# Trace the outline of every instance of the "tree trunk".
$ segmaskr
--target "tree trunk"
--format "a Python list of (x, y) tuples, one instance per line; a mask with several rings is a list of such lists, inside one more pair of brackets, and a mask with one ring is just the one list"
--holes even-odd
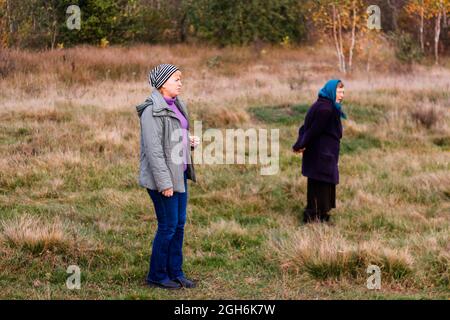
[(439, 57), (438, 53), (439, 45), (439, 40), (441, 28), (440, 23), (441, 25), (441, 18), (442, 12), (440, 9), (436, 18), (435, 29), (434, 45), (435, 57), (435, 64), (437, 65), (439, 62)]
[(339, 11), (337, 15), (338, 21), (338, 30), (340, 49), (342, 65), (342, 70), (345, 74), (346, 72), (346, 67), (345, 56), (343, 48), (342, 29), (342, 25)]
[(447, 15), (446, 9), (444, 6), (442, 11), (443, 13), (443, 26), (445, 30), (448, 26)]
[(51, 49), (52, 51), (55, 47), (56, 40), (57, 36), (57, 30), (58, 26), (56, 21), (54, 21), (53, 26), (53, 33), (51, 43)]
[(387, 0), (387, 2), (389, 6), (392, 10), (392, 23), (394, 31), (397, 31), (398, 27), (398, 22), (397, 24), (398, 17), (397, 8), (395, 4), (393, 5), (391, 2), (391, 0)]
[(423, 0), (422, 0), (422, 4), (420, 18), (420, 43), (422, 52), (424, 52), (424, 7)]
[(339, 63), (339, 69), (341, 72), (343, 71), (342, 66), (342, 57), (338, 40), (336, 26), (336, 9), (334, 3), (332, 6), (333, 12), (332, 17), (333, 15), (333, 34), (336, 50), (337, 55)]
[(52, 28), (51, 32), (52, 36), (51, 41), (51, 49), (53, 50), (55, 48), (58, 30), (58, 24), (57, 9), (57, 5), (52, 2), (50, 5), (52, 10)]
[(186, 26), (187, 14), (185, 13), (183, 13), (179, 23), (179, 39), (182, 43), (186, 42), (187, 37)]
[(370, 35), (368, 35), (367, 56), (366, 73), (367, 71), (368, 77), (370, 74), (370, 68), (371, 52), (371, 40)]
[(6, 12), (9, 30), (10, 33), (13, 33), (14, 31), (13, 21), (11, 17), (11, 8), (10, 1), (8, 0), (6, 0)]
[(353, 52), (355, 46), (356, 28), (356, 5), (354, 0), (352, 3), (353, 16), (352, 29), (351, 38), (351, 42), (349, 54), (349, 57), (348, 68), (350, 72), (352, 68)]

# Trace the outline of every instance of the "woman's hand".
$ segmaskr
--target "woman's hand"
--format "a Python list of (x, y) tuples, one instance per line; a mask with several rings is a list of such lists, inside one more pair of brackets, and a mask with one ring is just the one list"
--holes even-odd
[(199, 144), (200, 142), (200, 138), (197, 136), (189, 136), (190, 141), (190, 145), (192, 148), (196, 148)]
[(294, 153), (301, 154), (304, 152), (305, 148), (300, 149), (296, 150), (294, 149), (293, 151)]
[(162, 194), (167, 197), (169, 197), (173, 196), (173, 188), (168, 188), (170, 189), (166, 189), (162, 191)]

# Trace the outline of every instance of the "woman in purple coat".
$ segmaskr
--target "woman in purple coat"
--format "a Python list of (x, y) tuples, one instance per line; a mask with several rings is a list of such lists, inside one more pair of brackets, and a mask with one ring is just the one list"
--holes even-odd
[(307, 183), (307, 205), (304, 211), (303, 221), (306, 223), (314, 221), (329, 221), (330, 217), (328, 213), (331, 209), (336, 207), (336, 186), (339, 182), (338, 159), (339, 159), (340, 141), (342, 137), (342, 129), (341, 118), (346, 119), (346, 115), (342, 110), (341, 103), (344, 96), (344, 84), (339, 80), (335, 79), (327, 82), (323, 88), (319, 91), (318, 100), (311, 106), (306, 115), (304, 123), (300, 128), (298, 138), (296, 142), (293, 146), (293, 151), (297, 153), (303, 153), (302, 170), (302, 174), (308, 178)]

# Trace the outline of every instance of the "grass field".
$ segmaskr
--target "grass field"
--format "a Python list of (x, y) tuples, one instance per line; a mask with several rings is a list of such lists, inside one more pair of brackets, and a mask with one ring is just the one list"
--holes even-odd
[[(131, 48), (99, 48), (85, 47), (49, 52), (9, 52), (7, 60), (3, 60), (0, 97), (0, 296), (4, 299), (413, 299), (448, 299), (450, 295), (450, 60), (441, 66), (415, 65), (410, 72), (403, 72), (387, 50), (374, 59), (369, 75), (361, 62), (350, 75), (337, 75), (333, 50), (325, 48), (267, 48), (262, 51), (249, 47), (220, 49), (183, 46), (138, 46)], [(189, 201), (185, 241), (185, 271), (189, 277), (199, 280), (199, 288), (174, 292), (145, 288), (144, 283), (156, 222), (153, 206), (145, 190), (137, 185), (139, 153), (139, 121), (134, 107), (150, 94), (146, 75), (150, 67), (164, 61), (182, 66), (184, 77), (183, 98), (188, 104), (192, 120), (203, 120), (203, 128), (280, 128), (280, 172), (275, 176), (261, 176), (257, 165), (197, 165), (198, 184), (189, 184)], [(346, 85), (345, 109), (349, 117), (344, 126), (340, 163), (341, 182), (337, 189), (337, 208), (331, 212), (334, 225), (302, 225), (299, 219), (306, 201), (306, 179), (300, 175), (301, 157), (290, 152), (298, 127), (321, 86), (331, 77), (340, 77)], [(367, 266), (371, 264), (381, 267), (381, 290), (367, 290)], [(81, 270), (81, 290), (67, 290), (68, 265), (78, 265)]]

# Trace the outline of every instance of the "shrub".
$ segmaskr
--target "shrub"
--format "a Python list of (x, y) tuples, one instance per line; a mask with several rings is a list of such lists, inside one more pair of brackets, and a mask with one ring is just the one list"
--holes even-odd
[(394, 42), (396, 50), (396, 58), (403, 63), (407, 64), (411, 64), (414, 62), (420, 61), (423, 57), (422, 51), (411, 35), (412, 34), (401, 32), (403, 33), (392, 34), (391, 37)]
[(290, 0), (268, 1), (257, 0), (249, 2), (243, 1), (200, 0), (193, 3), (188, 10), (189, 20), (193, 27), (195, 35), (200, 38), (222, 45), (241, 45), (261, 41), (273, 43), (299, 42), (305, 38), (306, 34), (306, 25), (301, 6), (299, 6), (297, 1)]
[(411, 115), (412, 119), (422, 125), (428, 129), (429, 129), (436, 125), (439, 120), (440, 116), (439, 112), (434, 108), (429, 107), (425, 108), (418, 108), (415, 110), (411, 111)]

